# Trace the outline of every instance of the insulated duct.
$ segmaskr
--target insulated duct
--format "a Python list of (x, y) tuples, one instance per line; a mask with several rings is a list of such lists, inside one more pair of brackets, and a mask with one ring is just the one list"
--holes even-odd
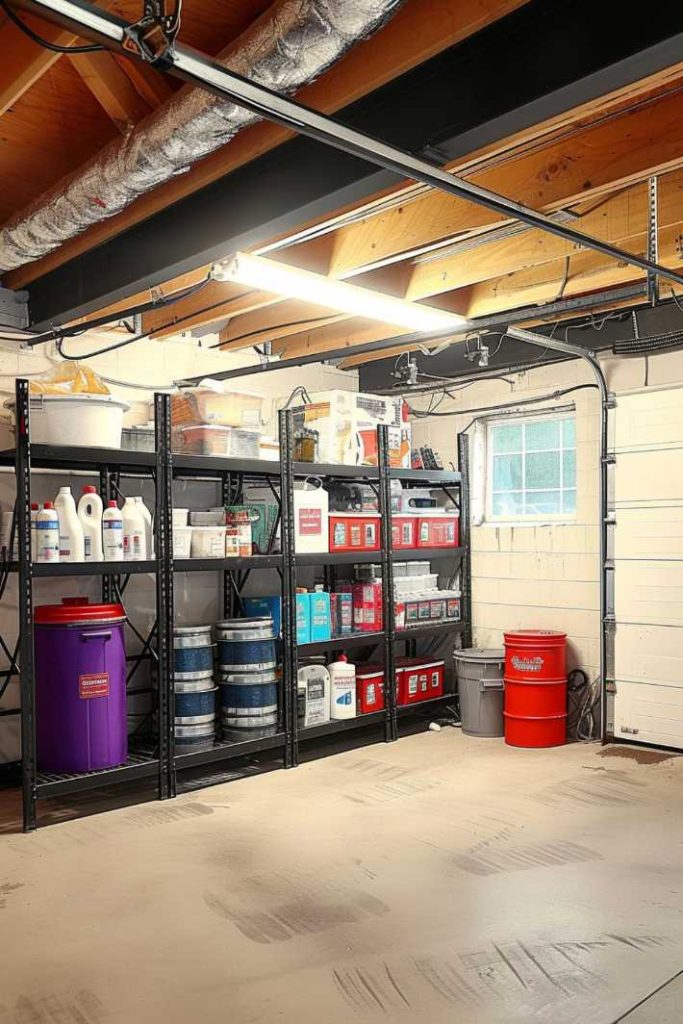
[[(243, 128), (259, 120), (258, 115), (198, 88), (186, 89), (134, 127), (127, 136), (108, 145), (77, 175), (49, 191), (8, 222), (0, 232), (0, 271), (11, 270), (44, 255), (96, 223), (117, 214), (145, 192), (186, 171), (201, 158), (225, 145)], [(384, 25), (404, 0), (279, 0), (238, 39), (215, 59), (224, 67), (282, 94), (290, 94), (317, 78), (352, 47)]]

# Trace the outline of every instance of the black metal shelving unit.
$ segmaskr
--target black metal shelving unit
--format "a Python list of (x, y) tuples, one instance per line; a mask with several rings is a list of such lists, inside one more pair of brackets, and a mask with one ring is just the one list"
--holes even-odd
[[(159, 799), (173, 798), (177, 790), (177, 772), (192, 767), (216, 765), (227, 760), (268, 752), (281, 756), (284, 767), (296, 767), (300, 742), (383, 724), (386, 741), (398, 739), (400, 718), (448, 702), (453, 696), (397, 707), (394, 687), (385, 687), (385, 710), (299, 730), (297, 719), (297, 681), (299, 657), (382, 647), (386, 679), (394, 679), (395, 647), (400, 643), (410, 655), (422, 638), (459, 636), (463, 647), (471, 644), (471, 607), (467, 438), (458, 438), (458, 472), (391, 469), (387, 427), (378, 429), (378, 467), (363, 467), (294, 463), (294, 430), (291, 410), (280, 412), (281, 462), (174, 454), (171, 450), (170, 398), (166, 395), (155, 395), (155, 452), (30, 444), (29, 382), (19, 379), (16, 386), (17, 416), (17, 449), (0, 453), (0, 465), (15, 467), (17, 487), (16, 520), (19, 559), (0, 566), (3, 573), (17, 573), (19, 585), (19, 642), (14, 656), (0, 636), (0, 643), (11, 663), (5, 675), (19, 673), (21, 697), (22, 778), (24, 831), (37, 827), (37, 802), (41, 798), (78, 792), (117, 783), (156, 778)], [(60, 775), (39, 772), (36, 768), (33, 581), (37, 579), (78, 576), (101, 577), (102, 600), (120, 600), (132, 575), (153, 574), (156, 587), (156, 621), (146, 637), (135, 630), (143, 650), (129, 658), (134, 663), (128, 681), (144, 657), (156, 662), (157, 728), (155, 737), (133, 744), (126, 764), (111, 769)], [(218, 572), (223, 576), (223, 616), (239, 615), (243, 590), (252, 570), (276, 570), (280, 577), (282, 600), (282, 680), (279, 723), (273, 735), (215, 741), (211, 748), (179, 753), (174, 748), (173, 624), (175, 619), (174, 578), (177, 573)], [(149, 477), (155, 484), (155, 558), (144, 561), (44, 565), (31, 562), (30, 534), (31, 472), (37, 469), (98, 474), (104, 501), (120, 492), (119, 483), (127, 477)], [(405, 484), (440, 487), (460, 506), (460, 548), (401, 550), (397, 560), (456, 560), (460, 568), (462, 621), (432, 624), (396, 631), (394, 610), (390, 488), (392, 478)], [(240, 503), (244, 481), (256, 480), (270, 487), (280, 510), (270, 535), (269, 551), (280, 526), (281, 552), (241, 558), (173, 558), (172, 531), (173, 482), (176, 478), (216, 481), (221, 487), (223, 503)], [(380, 551), (355, 553), (295, 554), (293, 493), (296, 477), (310, 476), (312, 471), (319, 477), (370, 481), (378, 494), (382, 543)], [(321, 567), (330, 583), (338, 566), (382, 562), (384, 630), (297, 646), (295, 599), (297, 572), (306, 567)], [(132, 688), (129, 693), (151, 692)]]

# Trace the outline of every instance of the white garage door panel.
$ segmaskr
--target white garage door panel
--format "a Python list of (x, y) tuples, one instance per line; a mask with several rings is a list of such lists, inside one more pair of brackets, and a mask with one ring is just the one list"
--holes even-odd
[(615, 501), (616, 525), (614, 542), (615, 572), (615, 666), (614, 737), (683, 748), (683, 388), (619, 397), (615, 421)]
[(618, 623), (648, 623), (683, 627), (683, 562), (641, 560), (618, 562), (615, 575), (615, 612)]
[(637, 450), (650, 447), (656, 450), (675, 444), (683, 444), (683, 403), (681, 397), (683, 389), (677, 388), (627, 396), (619, 396), (615, 429), (615, 448), (617, 452), (630, 448)]
[(615, 543), (615, 559), (683, 559), (683, 502), (679, 505), (670, 505), (652, 508), (618, 508), (616, 516)]
[(673, 688), (665, 688), (655, 685), (639, 683), (618, 682), (614, 729), (615, 738), (624, 738), (647, 743), (652, 743), (679, 748), (683, 747), (683, 687)]
[(617, 454), (617, 466), (615, 484), (615, 496), (617, 511), (621, 504), (637, 502), (641, 506), (658, 502), (683, 501), (683, 447), (654, 451)]
[(615, 650), (616, 659), (615, 666), (617, 680), (654, 683), (663, 686), (683, 686), (683, 630), (665, 626), (643, 625), (625, 625), (620, 623), (617, 628)]

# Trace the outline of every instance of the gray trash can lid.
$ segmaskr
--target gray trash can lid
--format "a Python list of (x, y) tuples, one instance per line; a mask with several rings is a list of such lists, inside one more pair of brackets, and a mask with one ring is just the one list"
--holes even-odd
[(505, 663), (504, 649), (486, 648), (468, 648), (454, 651), (454, 659), (469, 662), (484, 662)]

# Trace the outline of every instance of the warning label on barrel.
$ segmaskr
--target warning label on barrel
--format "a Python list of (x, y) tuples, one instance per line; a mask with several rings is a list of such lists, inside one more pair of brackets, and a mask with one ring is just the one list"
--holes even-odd
[(85, 699), (108, 696), (109, 694), (109, 673), (99, 673), (101, 674), (83, 675), (79, 676), (79, 696)]
[(544, 663), (544, 658), (537, 656), (533, 657), (521, 658), (516, 655), (512, 657), (511, 662), (514, 668), (521, 672), (540, 672)]

